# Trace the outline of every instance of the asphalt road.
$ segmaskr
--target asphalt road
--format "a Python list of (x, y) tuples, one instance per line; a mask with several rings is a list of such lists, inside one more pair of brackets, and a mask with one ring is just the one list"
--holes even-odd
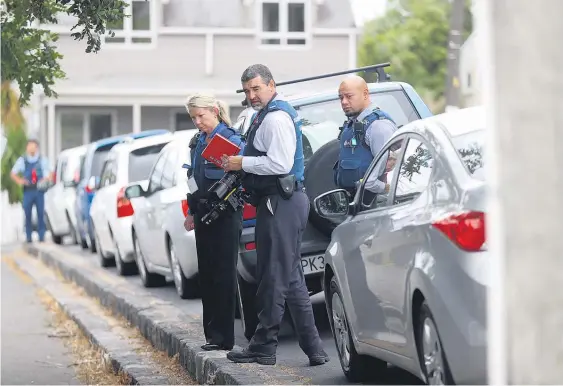
[[(325, 350), (331, 358), (330, 362), (322, 366), (312, 367), (308, 366), (308, 359), (299, 347), (289, 323), (284, 323), (281, 330), (277, 355), (279, 363), (296, 371), (299, 375), (310, 379), (311, 384), (350, 384), (344, 375), (339, 362), (335, 345), (330, 328), (324, 302), (324, 297), (321, 293), (312, 297), (316, 323), (324, 343)], [(180, 299), (176, 292), (173, 282), (169, 282), (167, 286), (156, 288), (144, 288), (139, 275), (125, 277), (131, 283), (147, 290), (163, 300), (170, 302), (188, 314), (201, 314), (202, 308), (200, 299), (188, 300)], [(398, 368), (390, 367), (386, 375), (380, 380), (379, 384), (423, 384), (418, 378)], [(66, 245), (64, 248), (89, 260), (94, 265), (100, 269), (97, 254), (82, 250), (79, 246)], [(238, 319), (236, 325), (236, 344), (243, 347), (248, 344), (242, 330), (241, 324)], [(117, 274), (115, 267), (105, 269)]]
[[(72, 356), (59, 338), (53, 337), (56, 333), (51, 325), (52, 315), (46, 310), (36, 294), (36, 288), (29, 278), (18, 273), (5, 262), (4, 257), (1, 266), (1, 328), (1, 355), (2, 359), (1, 372), (1, 383), (17, 385), (44, 384), (56, 385), (61, 384), (81, 384), (75, 375)], [(3, 248), (3, 255), (7, 253)]]

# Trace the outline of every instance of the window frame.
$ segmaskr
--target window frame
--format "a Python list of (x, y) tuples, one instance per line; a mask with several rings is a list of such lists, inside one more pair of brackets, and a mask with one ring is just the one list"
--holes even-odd
[[(116, 163), (113, 158), (109, 158), (105, 160), (100, 173), (100, 178), (99, 187), (100, 189), (115, 184), (116, 180), (116, 174), (113, 169)], [(104, 179), (107, 179), (108, 183), (104, 184)], [(106, 175), (107, 172), (107, 177)]]
[[(312, 2), (309, 0), (258, 0), (256, 3), (256, 37), (257, 45), (260, 49), (289, 50), (302, 50), (311, 48), (312, 40)], [(263, 3), (277, 3), (279, 6), (279, 31), (271, 32), (263, 30), (263, 21), (264, 17), (263, 8)], [(303, 4), (304, 8), (304, 32), (288, 32), (288, 25), (289, 18), (288, 6), (293, 3), (296, 4)], [(288, 44), (288, 39), (300, 39), (306, 42), (303, 44)], [(267, 44), (262, 41), (266, 39), (279, 39), (281, 43), (275, 44)]]
[[(158, 34), (158, 27), (157, 23), (159, 1), (133, 0), (124, 0), (127, 4), (124, 9), (123, 26), (122, 30), (114, 30), (110, 28), (106, 28), (106, 32), (101, 40), (104, 49), (153, 49), (156, 47)], [(149, 30), (133, 30), (133, 21), (132, 8), (134, 2), (145, 2), (149, 4)], [(133, 38), (143, 38), (150, 39), (150, 42), (133, 42)], [(124, 38), (124, 42), (111, 42), (106, 39)], [(110, 35), (110, 31), (114, 33), (114, 37)]]
[[(165, 165), (167, 161), (166, 157), (168, 156), (168, 151), (164, 152), (163, 150), (155, 162), (149, 174), (148, 180), (147, 193), (149, 196), (161, 190), (162, 190), (161, 179), (162, 181), (162, 173), (161, 171), (160, 177), (157, 182), (152, 183), (154, 182), (153, 181), (152, 177), (155, 171), (156, 167), (161, 159), (164, 158), (164, 162), (163, 160), (164, 165)], [(154, 184), (158, 184), (154, 190), (152, 188)]]
[[(419, 199), (428, 188), (436, 172), (436, 167), (438, 163), (438, 159), (437, 154), (433, 146), (421, 135), (416, 133), (411, 132), (406, 134), (407, 135), (404, 147), (401, 153), (401, 159), (399, 165), (399, 173), (396, 173), (393, 186), (390, 187), (390, 192), (389, 196), (390, 204), (388, 201), (389, 206), (393, 207), (410, 205)], [(404, 158), (406, 150), (409, 144), (411, 139), (415, 139), (425, 146), (429, 151), (433, 161), (432, 168), (431, 172), (428, 178), (428, 182), (425, 188), (414, 198), (410, 200), (399, 203), (395, 202), (397, 183), (400, 176), (400, 171), (403, 165)]]
[(365, 175), (356, 195), (355, 200), (358, 210), (358, 214), (364, 214), (387, 209), (393, 206), (391, 200), (399, 173), (394, 173), (392, 181), (388, 182), (390, 186), (385, 205), (380, 207), (372, 208), (363, 207), (363, 195), (368, 178), (375, 168), (381, 159), (390, 149), (391, 145), (395, 144), (398, 140), (402, 141), (401, 149), (397, 157), (397, 163), (400, 167), (405, 149), (405, 143), (408, 143), (408, 133), (403, 133), (389, 140), (373, 160), (365, 174)]

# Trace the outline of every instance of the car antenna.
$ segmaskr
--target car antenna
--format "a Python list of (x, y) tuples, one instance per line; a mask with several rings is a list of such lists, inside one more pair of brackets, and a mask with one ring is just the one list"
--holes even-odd
[[(276, 82), (276, 86), (280, 86), (304, 82), (332, 77), (342, 75), (353, 73), (362, 72), (375, 72), (378, 77), (377, 82), (385, 82), (390, 80), (390, 75), (385, 72), (385, 68), (391, 65), (389, 62), (382, 63), (348, 70), (330, 73), (326, 74), (303, 78), (277, 83)], [(246, 107), (248, 104), (246, 97), (242, 102), (242, 105)], [(235, 92), (237, 93), (241, 93), (245, 90), (240, 89)]]

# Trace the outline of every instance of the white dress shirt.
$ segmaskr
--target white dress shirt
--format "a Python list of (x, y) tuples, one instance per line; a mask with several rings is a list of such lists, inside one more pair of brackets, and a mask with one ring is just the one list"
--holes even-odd
[(275, 175), (286, 174), (290, 172), (293, 166), (296, 147), (296, 136), (295, 127), (292, 118), (284, 111), (279, 110), (267, 113), (261, 124), (257, 129), (253, 142), (254, 147), (258, 150), (267, 154), (264, 156), (244, 156), (242, 160), (242, 168), (245, 172), (260, 175)]

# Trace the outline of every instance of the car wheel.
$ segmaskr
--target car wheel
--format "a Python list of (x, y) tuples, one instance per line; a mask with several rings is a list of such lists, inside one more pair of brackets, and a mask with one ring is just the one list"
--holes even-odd
[(237, 300), (239, 312), (245, 338), (250, 341), (255, 332), (259, 322), (256, 310), (255, 301), (255, 297), (257, 289), (256, 285), (245, 281), (238, 273), (237, 276)]
[(319, 216), (314, 209), (314, 199), (321, 194), (339, 188), (334, 184), (333, 173), (333, 167), (338, 159), (339, 153), (339, 141), (335, 139), (321, 146), (309, 159), (305, 168), (304, 175), (304, 183), (311, 206), (309, 214), (309, 220), (314, 227), (326, 236), (330, 236), (333, 230), (340, 221), (338, 218), (332, 220), (325, 218)]
[(143, 284), (145, 288), (163, 286), (166, 284), (166, 280), (164, 276), (157, 274), (149, 272), (146, 267), (144, 260), (144, 258), (138, 239), (134, 233), (133, 236), (134, 246), (135, 252), (135, 258), (139, 273)]
[[(123, 262), (117, 243), (113, 237), (112, 239), (114, 247), (114, 252), (115, 262), (118, 274), (122, 276), (128, 276), (136, 274), (138, 272), (137, 265), (135, 261), (131, 262)], [(99, 242), (98, 245), (99, 247)]]
[(330, 284), (329, 297), (329, 317), (340, 363), (345, 376), (352, 382), (363, 382), (370, 381), (379, 376), (387, 370), (387, 362), (375, 358), (358, 354), (355, 348), (341, 295), (336, 278), (332, 277)]
[(94, 239), (92, 239), (92, 236), (89, 229), (87, 229), (86, 234), (87, 232), (88, 246), (89, 248), (92, 253), (96, 253), (97, 251), (97, 245), (96, 241), (97, 237), (95, 233), (95, 231), (93, 223), (90, 224), (90, 230), (91, 228), (93, 235), (94, 233)]
[(78, 233), (71, 220), (70, 216), (67, 211), (66, 214), (67, 220), (69, 225), (70, 235), (72, 239), (72, 244), (74, 245), (79, 243), (79, 238)]
[(97, 250), (100, 266), (105, 268), (113, 265), (113, 262), (111, 258), (105, 254), (100, 246), (99, 237), (94, 228), (93, 231), (95, 235), (95, 241), (98, 246)]
[(168, 242), (168, 249), (170, 264), (176, 289), (179, 296), (183, 299), (193, 299), (197, 297), (199, 288), (197, 275), (193, 278), (189, 279), (185, 276), (182, 269), (174, 246), (170, 239)]
[(51, 237), (54, 243), (60, 245), (62, 244), (63, 238), (62, 236), (58, 236), (54, 234), (51, 223), (49, 218), (45, 213), (45, 216), (44, 217), (47, 229), (51, 233)]
[(418, 318), (417, 335), (417, 345), (420, 364), (423, 372), (426, 378), (427, 383), (433, 385), (442, 385), (453, 384), (453, 380), (451, 374), (434, 319), (426, 301), (421, 306)]

